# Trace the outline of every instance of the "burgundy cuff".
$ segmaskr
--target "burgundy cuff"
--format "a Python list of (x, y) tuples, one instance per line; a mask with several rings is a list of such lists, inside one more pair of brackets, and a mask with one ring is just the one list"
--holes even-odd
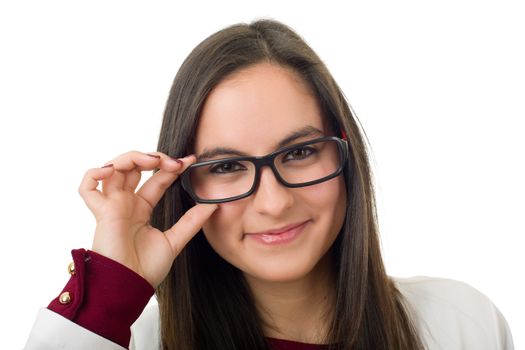
[(85, 328), (127, 348), (131, 337), (130, 327), (141, 314), (154, 292), (154, 288), (143, 278), (132, 270), (117, 262), (94, 252), (81, 249), (72, 250), (74, 268), (70, 269), (71, 277), (60, 295), (49, 304), (48, 308)]

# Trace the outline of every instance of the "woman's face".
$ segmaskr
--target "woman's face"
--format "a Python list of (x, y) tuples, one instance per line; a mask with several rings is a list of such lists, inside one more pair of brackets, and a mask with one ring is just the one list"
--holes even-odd
[[(227, 261), (241, 270), (249, 277), (267, 281), (292, 281), (306, 276), (327, 252), (335, 239), (343, 223), (346, 209), (346, 195), (344, 179), (341, 175), (320, 184), (297, 188), (288, 188), (280, 184), (269, 167), (262, 167), (259, 187), (253, 195), (240, 200), (219, 204), (219, 208), (203, 226), (205, 236), (215, 251)], [(276, 65), (261, 63), (235, 73), (219, 84), (209, 95), (204, 105), (197, 131), (195, 149), (196, 156), (219, 147), (233, 149), (248, 155), (261, 156), (276, 150), (278, 143), (294, 132), (315, 128), (321, 132), (299, 137), (288, 144), (293, 144), (332, 134), (323, 120), (316, 98), (292, 71)], [(285, 234), (277, 242), (267, 243), (273, 238), (256, 234), (264, 231), (281, 229), (291, 225), (303, 224), (299, 228)]]

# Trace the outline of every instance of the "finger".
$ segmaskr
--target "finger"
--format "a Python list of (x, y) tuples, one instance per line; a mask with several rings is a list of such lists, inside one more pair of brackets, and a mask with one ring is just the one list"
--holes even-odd
[(215, 210), (220, 207), (216, 204), (197, 204), (186, 212), (178, 221), (177, 223), (165, 232), (165, 234), (170, 243), (175, 258), (189, 241), (202, 227), (205, 222), (211, 216)]
[[(159, 152), (152, 152), (148, 155), (154, 155), (160, 157), (160, 161), (156, 168), (162, 170), (169, 172), (173, 172), (178, 170), (182, 164), (183, 164), (181, 160), (173, 158), (163, 153)], [(135, 168), (126, 178), (123, 187), (128, 190), (132, 189), (136, 189), (140, 181), (141, 177), (141, 172), (142, 168)]]
[[(159, 155), (144, 153), (136, 151), (130, 151), (119, 156), (111, 161), (110, 163), (114, 164), (115, 170), (113, 176), (103, 182), (102, 192), (106, 194), (116, 190), (123, 190), (127, 177), (129, 176), (133, 177), (133, 181), (140, 182), (140, 171), (145, 170), (151, 170), (158, 166), (160, 159)], [(130, 189), (134, 191), (135, 187)]]
[(96, 215), (96, 209), (102, 205), (104, 199), (103, 195), (97, 188), (99, 181), (103, 180), (111, 176), (114, 171), (114, 164), (109, 164), (101, 168), (97, 168), (91, 169), (86, 172), (80, 185), (78, 189), (79, 193), (90, 210)]
[(179, 175), (187, 169), (195, 160), (195, 156), (189, 156), (180, 159), (181, 163), (177, 163), (175, 170), (169, 170), (169, 168), (165, 168), (158, 171), (147, 180), (137, 192), (138, 197), (139, 196), (149, 203), (152, 208), (156, 206), (158, 202), (162, 197), (169, 186), (177, 179)]

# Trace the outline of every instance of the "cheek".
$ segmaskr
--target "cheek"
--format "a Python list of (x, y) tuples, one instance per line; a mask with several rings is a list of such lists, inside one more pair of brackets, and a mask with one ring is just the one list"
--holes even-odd
[(242, 217), (242, 201), (236, 201), (227, 203), (219, 204), (219, 209), (213, 213), (211, 217), (207, 220), (203, 226), (203, 231), (208, 241), (214, 250), (220, 253), (227, 249), (228, 244), (233, 240), (237, 239), (242, 228), (240, 217)]
[(343, 213), (346, 206), (346, 187), (343, 178), (339, 176), (326, 182), (312, 186), (304, 187), (302, 193), (302, 200), (311, 207), (324, 213), (332, 213), (337, 217), (343, 206)]
[(344, 178), (338, 177), (323, 183), (312, 186), (305, 191), (303, 199), (305, 203), (308, 203), (308, 207), (318, 225), (320, 235), (318, 239), (322, 240), (322, 244), (324, 248), (328, 248), (333, 242), (340, 231), (343, 224), (346, 213), (346, 188)]

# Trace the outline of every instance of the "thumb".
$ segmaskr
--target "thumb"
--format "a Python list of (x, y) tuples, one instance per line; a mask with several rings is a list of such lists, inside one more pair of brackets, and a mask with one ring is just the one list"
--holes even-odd
[(186, 212), (171, 228), (165, 231), (166, 237), (170, 243), (175, 259), (180, 252), (189, 241), (202, 227), (208, 218), (212, 215), (215, 210), (219, 208), (218, 204), (197, 204)]

